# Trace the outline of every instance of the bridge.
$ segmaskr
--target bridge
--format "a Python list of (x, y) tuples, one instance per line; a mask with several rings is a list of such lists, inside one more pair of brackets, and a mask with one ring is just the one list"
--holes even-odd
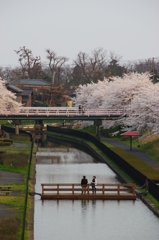
[(87, 185), (87, 189), (85, 194), (81, 194), (82, 192), (81, 184), (68, 184), (64, 183), (56, 184), (58, 183), (52, 184), (48, 184), (44, 183), (46, 184), (41, 184), (42, 188), (41, 198), (42, 200), (49, 199), (55, 200), (60, 199), (58, 200), (66, 199), (75, 200), (84, 199), (91, 200), (95, 199), (102, 200), (134, 200), (136, 199), (136, 195), (135, 188), (136, 188), (135, 184), (128, 183), (118, 184), (97, 184), (96, 188), (96, 192), (94, 195), (92, 192), (91, 187), (88, 183)]
[(13, 110), (13, 109), (9, 110), (5, 109), (0, 109), (0, 120), (52, 120), (68, 120), (66, 119), (73, 120), (87, 120), (91, 121), (98, 120), (111, 120), (116, 119), (125, 115), (126, 115), (126, 113), (124, 109), (121, 110), (117, 109), (104, 109), (100, 108), (96, 109), (85, 109), (85, 112), (79, 111), (78, 107), (22, 107), (17, 110)]
[(13, 109), (0, 109), (0, 120), (10, 120), (14, 121), (15, 125), (15, 133), (19, 135), (19, 126), (21, 122), (19, 121), (24, 120), (35, 120), (35, 123), (34, 128), (36, 131), (41, 130), (39, 131), (43, 130), (43, 120), (59, 120), (63, 121), (67, 120), (88, 121), (94, 121), (94, 125), (96, 126), (96, 135), (98, 139), (99, 137), (99, 126), (102, 125), (102, 120), (114, 120), (127, 115), (126, 111), (123, 109), (105, 109), (101, 108), (89, 109), (85, 109), (85, 111), (84, 112), (77, 107), (19, 107), (21, 108), (15, 110)]

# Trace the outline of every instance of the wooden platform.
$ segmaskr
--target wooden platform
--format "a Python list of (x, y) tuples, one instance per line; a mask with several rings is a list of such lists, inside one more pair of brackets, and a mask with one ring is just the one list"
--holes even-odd
[(41, 184), (42, 188), (41, 200), (42, 199), (43, 200), (47, 199), (48, 200), (65, 200), (79, 200), (83, 199), (90, 200), (136, 200), (135, 185), (136, 184), (98, 184), (96, 187), (96, 193), (92, 193), (92, 189), (90, 185), (87, 185), (87, 190), (85, 194), (82, 194), (81, 184), (65, 184), (59, 183), (61, 184)]

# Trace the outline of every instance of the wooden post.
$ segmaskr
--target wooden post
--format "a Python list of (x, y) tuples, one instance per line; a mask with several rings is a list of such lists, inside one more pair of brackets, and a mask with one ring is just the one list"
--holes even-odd
[(57, 184), (57, 195), (59, 195), (59, 184)]
[(104, 185), (103, 183), (102, 188), (102, 192), (104, 196), (104, 188), (105, 190)]
[(19, 135), (19, 125), (15, 125), (15, 134), (18, 135)]
[(118, 195), (120, 195), (120, 185), (118, 183)]
[(132, 191), (133, 195), (137, 194), (135, 192), (135, 185), (133, 183), (132, 187)]
[(42, 196), (44, 193), (43, 184), (41, 184), (42, 188)]

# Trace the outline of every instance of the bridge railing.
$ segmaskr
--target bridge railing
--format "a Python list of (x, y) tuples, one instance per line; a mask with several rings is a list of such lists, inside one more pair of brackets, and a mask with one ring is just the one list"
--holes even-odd
[(90, 116), (120, 116), (125, 114), (125, 109), (101, 109), (103, 108), (95, 109), (85, 109), (85, 111), (80, 110), (76, 107), (71, 107), (73, 108), (67, 107), (22, 107), (17, 110), (12, 109), (10, 110), (4, 109), (0, 109), (0, 115), (10, 116), (14, 115), (25, 116), (66, 116)]
[[(44, 183), (46, 184), (41, 184), (42, 188), (42, 196), (50, 194), (56, 195), (65, 194), (73, 194), (71, 195), (77, 194), (81, 194), (82, 190), (81, 184), (66, 184), (62, 183), (58, 184), (57, 183), (53, 184), (48, 184)], [(121, 195), (124, 194), (130, 194), (134, 196), (136, 196), (135, 189), (136, 188), (135, 184), (126, 184), (122, 183), (124, 184), (97, 184), (96, 187), (96, 194), (101, 194), (103, 195), (112, 193), (111, 194)], [(92, 191), (92, 189), (90, 184), (87, 184), (86, 186), (87, 188), (85, 193), (89, 195)]]

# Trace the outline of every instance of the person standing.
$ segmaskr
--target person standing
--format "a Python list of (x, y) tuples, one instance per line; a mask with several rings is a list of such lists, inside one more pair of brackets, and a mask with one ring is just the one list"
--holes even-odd
[(79, 106), (79, 114), (81, 114), (82, 110), (82, 106), (80, 104)]
[(86, 176), (83, 176), (83, 178), (81, 180), (82, 194), (86, 194), (87, 187), (88, 181), (86, 178)]
[(92, 192), (93, 194), (96, 193), (96, 189), (97, 181), (96, 176), (93, 176), (93, 178), (91, 184), (92, 188)]
[(4, 131), (2, 127), (1, 129), (1, 133), (2, 139), (4, 136)]
[(85, 109), (83, 105), (82, 107), (82, 114), (86, 113), (85, 112)]

